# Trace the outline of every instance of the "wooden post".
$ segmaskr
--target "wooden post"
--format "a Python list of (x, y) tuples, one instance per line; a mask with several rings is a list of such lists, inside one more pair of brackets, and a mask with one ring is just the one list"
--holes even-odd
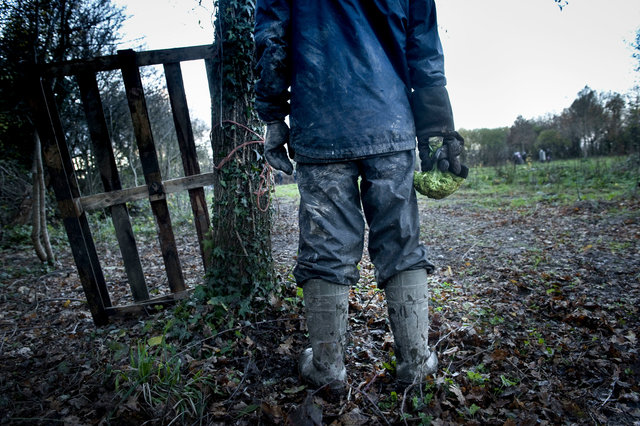
[[(180, 62), (164, 64), (165, 76), (179, 145), (182, 159), (185, 176), (199, 175), (200, 171), (195, 144), (184, 86)], [(189, 189), (189, 193), (194, 220), (202, 257), (205, 270), (209, 270), (211, 259), (210, 250), (205, 248), (204, 240), (208, 237), (210, 223), (204, 189), (200, 188)]]
[(59, 208), (75, 261), (91, 314), (96, 325), (105, 325), (108, 321), (107, 308), (111, 307), (111, 303), (85, 213), (79, 209), (74, 201), (79, 195), (76, 179), (64, 135), (51, 90), (38, 76), (34, 74), (30, 90), (29, 103), (34, 115), (34, 120), (42, 142), (43, 158), (51, 177), (51, 181), (55, 192)]
[[(120, 180), (109, 135), (101, 101), (96, 76), (92, 71), (76, 75), (81, 94), (82, 101), (101, 177), (105, 192), (123, 189)], [(134, 301), (142, 301), (150, 299), (144, 276), (126, 204), (122, 203), (110, 206), (111, 216), (123, 261)]]
[(171, 223), (169, 212), (162, 183), (155, 145), (153, 139), (144, 93), (138, 66), (136, 62), (136, 53), (132, 50), (118, 51), (123, 79), (125, 87), (135, 135), (146, 184), (148, 188), (151, 208), (157, 223), (160, 246), (166, 270), (170, 288), (173, 293), (185, 290), (185, 286), (183, 276)]

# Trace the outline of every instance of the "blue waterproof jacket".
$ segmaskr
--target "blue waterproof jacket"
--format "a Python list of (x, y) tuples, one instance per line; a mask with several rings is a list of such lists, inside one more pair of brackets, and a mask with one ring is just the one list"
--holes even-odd
[(445, 86), (442, 46), (438, 34), (435, 4), (433, 0), (257, 0), (255, 38), (257, 54), (256, 108), (261, 118), (267, 122), (281, 120), (290, 115), (291, 143), (296, 153), (296, 162), (323, 162), (366, 157), (415, 148), (415, 129), (410, 100), (411, 89)]

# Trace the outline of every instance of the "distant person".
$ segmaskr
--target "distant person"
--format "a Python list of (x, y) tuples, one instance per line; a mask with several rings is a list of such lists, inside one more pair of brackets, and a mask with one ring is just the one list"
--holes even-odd
[(521, 153), (519, 151), (515, 151), (517, 152), (514, 152), (512, 157), (514, 162), (514, 164), (519, 165), (524, 163)]
[[(359, 281), (358, 265), (364, 246), (365, 218), (369, 228), (369, 253), (375, 267), (378, 286), (385, 290), (390, 324), (394, 335), (397, 379), (403, 385), (422, 381), (437, 368), (437, 356), (428, 346), (428, 275), (434, 268), (420, 239), (419, 213), (413, 183), (416, 137), (422, 164), (430, 160), (429, 137), (443, 137), (442, 158), (438, 165), (456, 174), (460, 173), (462, 141), (455, 131), (444, 71), (444, 63), (434, 0), (323, 1), (257, 0), (255, 35), (257, 54), (256, 110), (267, 125), (264, 156), (272, 166), (288, 174), (295, 173), (300, 194), (299, 221), (299, 252), (294, 273), (297, 283), (303, 288), (307, 324), (311, 347), (302, 352), (299, 362), (301, 377), (313, 386), (327, 386), (335, 390), (344, 389), (347, 375), (344, 360), (346, 338), (349, 288)], [(284, 121), (288, 114), (291, 130)], [(296, 161), (295, 172), (289, 158)]]
[(542, 163), (546, 162), (546, 154), (545, 150), (541, 148), (539, 151), (539, 161)]

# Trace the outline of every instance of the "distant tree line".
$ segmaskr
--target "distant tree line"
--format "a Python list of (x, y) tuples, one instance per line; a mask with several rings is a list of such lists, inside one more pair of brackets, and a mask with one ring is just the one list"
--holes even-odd
[[(640, 153), (640, 87), (636, 87), (630, 92), (624, 95), (616, 92), (597, 92), (585, 85), (571, 105), (559, 114), (530, 119), (519, 116), (510, 127), (488, 129), (460, 130), (466, 141), (466, 161), (472, 165), (497, 165), (513, 158), (514, 152), (526, 153), (536, 159), (541, 149), (553, 159), (574, 158), (602, 155), (624, 155)], [(640, 72), (640, 29), (638, 29), (634, 40), (631, 44), (633, 55), (637, 62), (635, 71)], [(569, 3), (562, 0), (554, 0), (562, 8)]]
[(577, 94), (577, 98), (560, 114), (531, 119), (519, 116), (511, 127), (489, 129), (461, 130), (461, 134), (465, 137), (467, 162), (473, 165), (497, 165), (513, 158), (515, 152), (525, 153), (538, 159), (538, 152), (542, 149), (554, 159), (607, 155), (624, 155), (640, 151), (640, 90), (623, 96), (615, 92), (599, 93), (586, 86)]

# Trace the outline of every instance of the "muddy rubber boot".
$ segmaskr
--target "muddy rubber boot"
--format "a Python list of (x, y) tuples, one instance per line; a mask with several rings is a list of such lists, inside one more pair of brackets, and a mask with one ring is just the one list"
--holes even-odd
[(307, 324), (311, 346), (302, 352), (299, 361), (300, 374), (305, 381), (317, 387), (327, 386), (333, 390), (344, 390), (346, 383), (346, 371), (344, 363), (344, 347), (346, 343), (346, 335), (348, 316), (348, 298), (349, 290), (348, 286), (335, 284), (319, 279), (311, 279), (304, 284), (303, 291)]
[(396, 368), (398, 382), (403, 386), (424, 381), (426, 376), (435, 373), (438, 363), (436, 354), (429, 349), (428, 342), (428, 293), (427, 274), (425, 270), (412, 270), (399, 273), (390, 279), (385, 289), (389, 318), (395, 342)]

